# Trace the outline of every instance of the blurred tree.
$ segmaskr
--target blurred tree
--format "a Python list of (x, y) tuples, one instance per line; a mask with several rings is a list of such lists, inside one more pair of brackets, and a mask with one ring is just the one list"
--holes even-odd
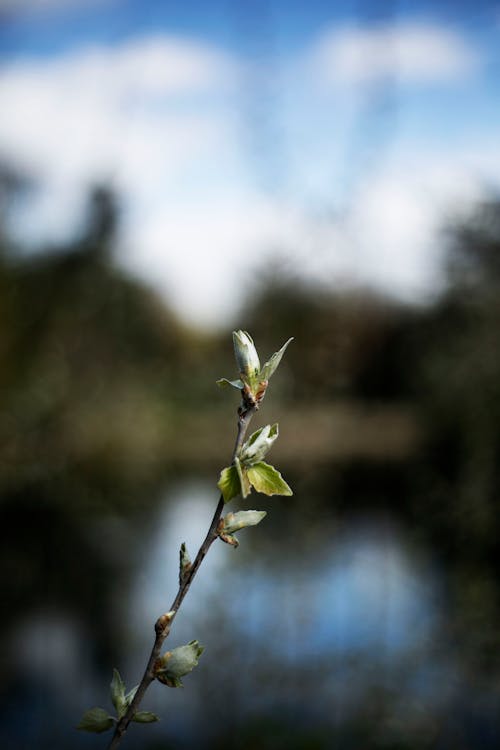
[(250, 327), (262, 349), (271, 349), (273, 341), (279, 341), (293, 332), (297, 345), (290, 348), (288, 365), (284, 372), (294, 373), (283, 391), (288, 397), (300, 402), (319, 402), (341, 398), (352, 398), (387, 401), (404, 399), (411, 394), (412, 380), (409, 374), (416, 355), (414, 339), (420, 315), (418, 311), (366, 289), (352, 290), (335, 293), (297, 282), (285, 276), (277, 269), (268, 282), (256, 292), (240, 316), (240, 320)]
[[(2, 569), (16, 572), (6, 577), (3, 593), (4, 610), (2, 634), (20, 617), (37, 610), (63, 606), (76, 613), (94, 635), (95, 659), (100, 663), (98, 651), (119, 650), (120, 640), (113, 631), (115, 611), (108, 605), (110, 585), (116, 592), (133, 556), (120, 554), (119, 541), (97, 544), (99, 529), (112, 514), (131, 514), (152, 503), (163, 487), (168, 470), (168, 446), (178, 427), (173, 418), (174, 387), (183, 369), (186, 333), (168, 308), (146, 287), (124, 275), (112, 262), (117, 216), (116, 199), (106, 188), (98, 187), (91, 193), (85, 230), (77, 240), (62, 247), (47, 247), (28, 257), (20, 257), (9, 239), (4, 211), (0, 237), (0, 424), (0, 495), (2, 539), (0, 561)], [(17, 184), (11, 177), (4, 179), (4, 207)]]
[(500, 563), (499, 504), (500, 478), (500, 201), (494, 200), (481, 205), (471, 219), (451, 229), (448, 261), (449, 287), (439, 302), (428, 314), (422, 325), (423, 350), (420, 370), (423, 376), (424, 395), (421, 403), (427, 422), (427, 448), (424, 458), (422, 494), (419, 502), (420, 522), (430, 531), (436, 547), (450, 565), (456, 630), (454, 636), (460, 644), (462, 664), (471, 670), (471, 677), (478, 680), (488, 674), (496, 681), (500, 675), (500, 583), (498, 572)]
[(87, 232), (72, 246), (47, 251), (25, 261), (11, 261), (3, 267), (4, 292), (2, 299), (3, 380), (0, 485), (71, 475), (74, 484), (73, 503), (78, 497), (101, 496), (105, 503), (117, 501), (121, 505), (134, 494), (137, 481), (142, 487), (148, 476), (157, 482), (164, 471), (163, 460), (168, 437), (169, 384), (177, 377), (183, 346), (183, 332), (176, 320), (150, 290), (129, 279), (112, 264), (110, 256), (116, 223), (115, 200), (109, 192), (99, 187), (91, 195)]

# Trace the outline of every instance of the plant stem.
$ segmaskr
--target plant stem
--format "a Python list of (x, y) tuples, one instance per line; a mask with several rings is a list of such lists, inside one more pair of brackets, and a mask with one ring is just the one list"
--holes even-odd
[[(224, 501), (221, 495), (216, 508), (206, 536), (187, 575), (183, 578), (169, 612), (175, 613), (166, 620), (164, 615), (158, 619), (155, 625), (155, 639), (146, 668), (133, 700), (124, 716), (117, 722), (113, 736), (107, 750), (114, 750), (119, 747), (122, 739), (127, 730), (132, 718), (137, 711), (148, 688), (155, 679), (155, 665), (160, 656), (162, 646), (169, 634), (172, 623), (187, 593), (194, 578), (210, 547), (218, 536), (217, 529), (224, 507)], [(242, 445), (249, 423), (258, 406), (253, 404), (239, 413), (237, 435), (231, 461), (233, 463)]]

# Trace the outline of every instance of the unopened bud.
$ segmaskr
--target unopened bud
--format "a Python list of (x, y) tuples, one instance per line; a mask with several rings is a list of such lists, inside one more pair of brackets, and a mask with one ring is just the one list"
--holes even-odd
[(177, 611), (173, 610), (163, 614), (159, 617), (155, 624), (155, 630), (157, 634), (164, 634), (165, 630), (169, 628), (172, 621), (175, 616), (176, 612)]
[(192, 563), (189, 556), (185, 543), (182, 543), (180, 549), (179, 579), (179, 585), (182, 585), (185, 581), (192, 567)]
[(253, 341), (251, 337), (247, 332), (239, 330), (233, 332), (233, 338), (234, 350), (237, 363), (241, 376), (250, 385), (254, 385), (259, 375), (260, 369), (260, 361)]

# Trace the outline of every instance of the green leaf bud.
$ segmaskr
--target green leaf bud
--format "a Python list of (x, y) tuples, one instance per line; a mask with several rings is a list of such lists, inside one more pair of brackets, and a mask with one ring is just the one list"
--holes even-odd
[(186, 579), (192, 567), (192, 563), (186, 548), (186, 544), (182, 542), (180, 549), (179, 577), (179, 585), (182, 585)]
[(125, 686), (119, 672), (116, 668), (113, 671), (113, 676), (110, 687), (111, 700), (117, 712), (119, 720), (123, 716), (127, 709), (127, 702), (125, 694)]
[(239, 511), (235, 513), (228, 513), (223, 519), (223, 525), (222, 529), (225, 534), (232, 534), (242, 529), (250, 526), (254, 526), (260, 523), (267, 514), (266, 511), (248, 510), (246, 511)]
[(263, 460), (277, 438), (279, 434), (278, 424), (271, 425), (267, 425), (253, 433), (247, 442), (243, 446), (239, 458), (242, 464), (247, 467)]
[(251, 386), (255, 385), (258, 381), (260, 369), (260, 361), (253, 341), (251, 337), (246, 331), (239, 330), (233, 332), (233, 340), (235, 356), (242, 380), (246, 382)]
[(155, 714), (149, 711), (137, 711), (132, 718), (132, 721), (139, 723), (150, 723), (154, 722), (159, 721), (159, 717)]
[(101, 733), (113, 727), (115, 719), (106, 712), (103, 708), (95, 707), (86, 711), (76, 729), (96, 733)]
[(189, 673), (198, 665), (198, 661), (204, 649), (204, 648), (196, 639), (183, 646), (179, 647), (171, 651), (166, 652), (157, 662), (155, 669), (155, 677), (161, 682), (170, 687), (182, 687), (182, 682), (180, 678)]

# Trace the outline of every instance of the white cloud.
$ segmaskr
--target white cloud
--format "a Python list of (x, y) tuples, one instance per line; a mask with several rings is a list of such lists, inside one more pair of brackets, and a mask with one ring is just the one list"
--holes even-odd
[(235, 312), (238, 304), (268, 266), (270, 252), (278, 248), (286, 249), (289, 257), (295, 255), (297, 238), (304, 236), (303, 219), (295, 207), (285, 205), (266, 197), (239, 191), (203, 201), (169, 207), (148, 217), (145, 223), (135, 222), (127, 230), (126, 256), (122, 259), (126, 266), (161, 290), (188, 321), (208, 327), (216, 325)]
[(361, 28), (347, 27), (340, 29), (334, 28), (325, 33), (317, 42), (311, 56), (315, 77), (328, 85), (376, 83), (380, 79), (389, 78), (405, 84), (416, 84), (442, 83), (459, 80), (475, 71), (479, 62), (478, 56), (472, 47), (457, 32), (429, 23), (406, 22)]
[(440, 159), (431, 154), (388, 165), (378, 173), (367, 176), (360, 187), (356, 200), (341, 219), (322, 218), (308, 213), (299, 203), (244, 192), (221, 195), (209, 201), (178, 206), (150, 216), (144, 224), (134, 223), (127, 230), (125, 265), (158, 287), (189, 322), (206, 326), (219, 325), (233, 316), (243, 298), (258, 287), (259, 275), (267, 272), (271, 258), (279, 257), (291, 274), (327, 287), (350, 284), (371, 284), (384, 291), (415, 300), (436, 292), (442, 283), (441, 269), (442, 253), (441, 231), (447, 218), (451, 220), (468, 210), (483, 194), (482, 180), (474, 178), (470, 166), (451, 157)]
[[(110, 182), (119, 192), (124, 204), (120, 261), (159, 287), (176, 308), (195, 324), (222, 324), (243, 296), (256, 286), (276, 250), (295, 274), (324, 284), (353, 280), (415, 297), (434, 285), (438, 274), (439, 248), (436, 239), (443, 215), (473, 202), (481, 193), (480, 177), (489, 174), (495, 181), (500, 170), (494, 147), (466, 155), (437, 147), (432, 154), (427, 147), (416, 153), (414, 142), (400, 148), (389, 163), (389, 156), (370, 174), (357, 170), (356, 199), (339, 222), (307, 212), (305, 186), (324, 157), (322, 149), (309, 151), (308, 144), (321, 141), (323, 118), (299, 119), (292, 110), (288, 134), (297, 157), (292, 169), (296, 189), (290, 189), (286, 197), (260, 193), (251, 187), (251, 174), (243, 168), (244, 145), (235, 127), (236, 118), (232, 98), (240, 64), (211, 46), (162, 35), (131, 40), (115, 48), (92, 48), (43, 61), (20, 60), (4, 66), (0, 77), (0, 154), (40, 176), (40, 190), (29, 214), (22, 215), (22, 237), (59, 239), (74, 228), (84, 188), (99, 178)], [(443, 46), (444, 32), (435, 37), (420, 26), (414, 39), (427, 39), (429, 71), (420, 58), (422, 45), (406, 50), (405, 75), (424, 78), (433, 70), (433, 80), (457, 74), (458, 56), (452, 66), (449, 49)], [(333, 158), (330, 151), (331, 175), (322, 187), (325, 203), (339, 181), (336, 163), (341, 160), (342, 137), (334, 145), (340, 156)], [(435, 51), (448, 49), (448, 68)], [(389, 57), (380, 63), (376, 76), (389, 65)], [(324, 99), (314, 102), (321, 116)], [(409, 26), (398, 40), (410, 39)]]
[(174, 38), (155, 36), (132, 41), (112, 49), (94, 48), (43, 61), (23, 60), (4, 66), (0, 80), (0, 98), (2, 109), (0, 124), (0, 152), (28, 170), (53, 179), (83, 179), (118, 176), (125, 183), (147, 172), (151, 175), (175, 169), (186, 160), (196, 159), (201, 149), (208, 148), (218, 124), (211, 113), (198, 112), (194, 115), (183, 113), (169, 106), (172, 96), (181, 94), (193, 96), (210, 88), (222, 89), (230, 83), (233, 68), (229, 59), (207, 46)]

